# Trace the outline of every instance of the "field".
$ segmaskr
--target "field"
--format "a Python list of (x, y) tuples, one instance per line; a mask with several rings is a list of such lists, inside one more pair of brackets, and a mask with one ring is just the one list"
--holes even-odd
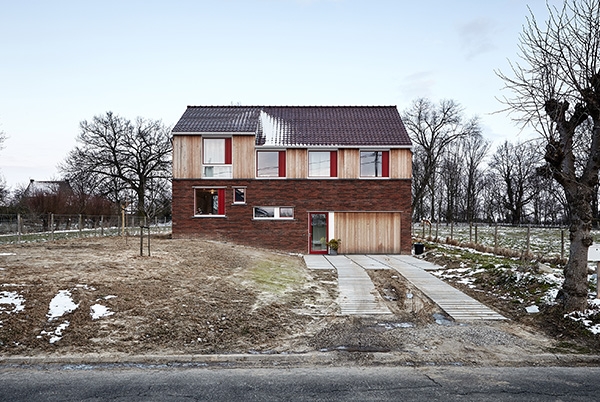
[[(596, 336), (579, 323), (569, 319), (561, 328), (547, 325), (548, 314), (530, 315), (523, 309), (551, 290), (545, 285), (518, 296), (490, 287), (478, 280), (465, 284), (465, 278), (477, 278), (473, 272), (483, 269), (470, 256), (454, 254), (428, 245), (426, 255), (444, 266), (437, 274), (509, 317), (511, 321), (458, 324), (445, 319), (442, 311), (392, 271), (386, 270), (368, 272), (394, 315), (390, 316), (358, 317), (340, 317), (337, 302), (337, 277), (335, 271), (309, 271), (299, 256), (231, 244), (201, 240), (174, 240), (166, 236), (154, 236), (152, 240), (152, 256), (139, 257), (139, 239), (119, 237), (96, 237), (0, 246), (0, 357), (12, 355), (59, 355), (72, 354), (111, 355), (250, 353), (257, 354), (344, 351), (389, 351), (408, 363), (430, 361), (467, 364), (496, 364), (517, 360), (523, 364), (534, 364), (540, 354), (595, 350)], [(521, 266), (519, 272), (533, 272), (530, 267)], [(487, 277), (490, 284), (504, 275)]]

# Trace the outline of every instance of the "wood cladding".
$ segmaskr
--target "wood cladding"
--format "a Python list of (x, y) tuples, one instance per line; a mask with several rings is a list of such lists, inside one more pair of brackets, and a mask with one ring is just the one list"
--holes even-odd
[(202, 173), (202, 151), (201, 147), (202, 141), (202, 136), (173, 136), (173, 177), (185, 179), (192, 178), (200, 178)]
[(334, 220), (334, 229), (335, 237), (341, 239), (340, 252), (345, 254), (358, 253), (399, 253), (402, 251), (401, 232), (401, 212), (336, 212)]
[[(178, 135), (173, 137), (173, 178), (180, 179), (202, 178), (202, 137), (198, 135)], [(256, 164), (255, 137), (251, 135), (233, 135), (232, 140), (232, 173), (234, 179), (252, 179), (256, 177)], [(354, 179), (360, 177), (360, 148), (342, 148), (337, 151), (338, 173), (338, 179)], [(408, 149), (390, 149), (389, 177), (393, 179), (412, 179), (412, 151)], [(308, 148), (291, 148), (286, 150), (286, 172), (287, 178), (294, 179), (308, 178)]]
[(255, 136), (247, 135), (235, 135), (232, 140), (233, 178), (255, 178), (256, 174), (255, 150)]

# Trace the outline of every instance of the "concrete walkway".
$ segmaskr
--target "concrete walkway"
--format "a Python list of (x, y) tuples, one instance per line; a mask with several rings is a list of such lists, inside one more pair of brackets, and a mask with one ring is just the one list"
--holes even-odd
[(336, 269), (338, 276), (338, 291), (339, 289), (338, 302), (342, 315), (387, 315), (392, 314), (379, 294), (370, 278), (363, 267), (357, 264), (345, 256), (336, 256), (308, 255), (303, 257), (309, 269)]
[(427, 272), (431, 270), (436, 270), (440, 267), (423, 260), (407, 255), (346, 255), (338, 256), (306, 255), (304, 259), (309, 269), (336, 269), (338, 273), (339, 296), (338, 301), (343, 315), (391, 314), (366, 272), (367, 269), (394, 269), (427, 296), (455, 320), (505, 320), (503, 316)]

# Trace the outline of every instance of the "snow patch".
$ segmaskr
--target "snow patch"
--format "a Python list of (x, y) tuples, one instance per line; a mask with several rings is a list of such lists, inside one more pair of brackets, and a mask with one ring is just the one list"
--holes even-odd
[(113, 315), (114, 313), (115, 312), (110, 311), (110, 309), (105, 306), (99, 304), (95, 304), (91, 306), (90, 313), (92, 319), (94, 320)]
[(75, 304), (71, 296), (71, 292), (68, 290), (61, 290), (51, 301), (49, 305), (49, 311), (47, 315), (49, 317), (49, 321), (51, 321), (73, 311), (79, 307), (79, 304)]

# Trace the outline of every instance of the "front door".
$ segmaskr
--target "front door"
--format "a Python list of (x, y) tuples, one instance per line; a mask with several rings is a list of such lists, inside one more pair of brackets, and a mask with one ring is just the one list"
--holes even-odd
[(328, 232), (327, 221), (328, 213), (309, 213), (309, 225), (310, 223), (309, 231), (310, 231), (309, 235), (310, 241), (309, 250), (310, 254), (326, 254), (328, 249), (327, 246), (327, 236)]

